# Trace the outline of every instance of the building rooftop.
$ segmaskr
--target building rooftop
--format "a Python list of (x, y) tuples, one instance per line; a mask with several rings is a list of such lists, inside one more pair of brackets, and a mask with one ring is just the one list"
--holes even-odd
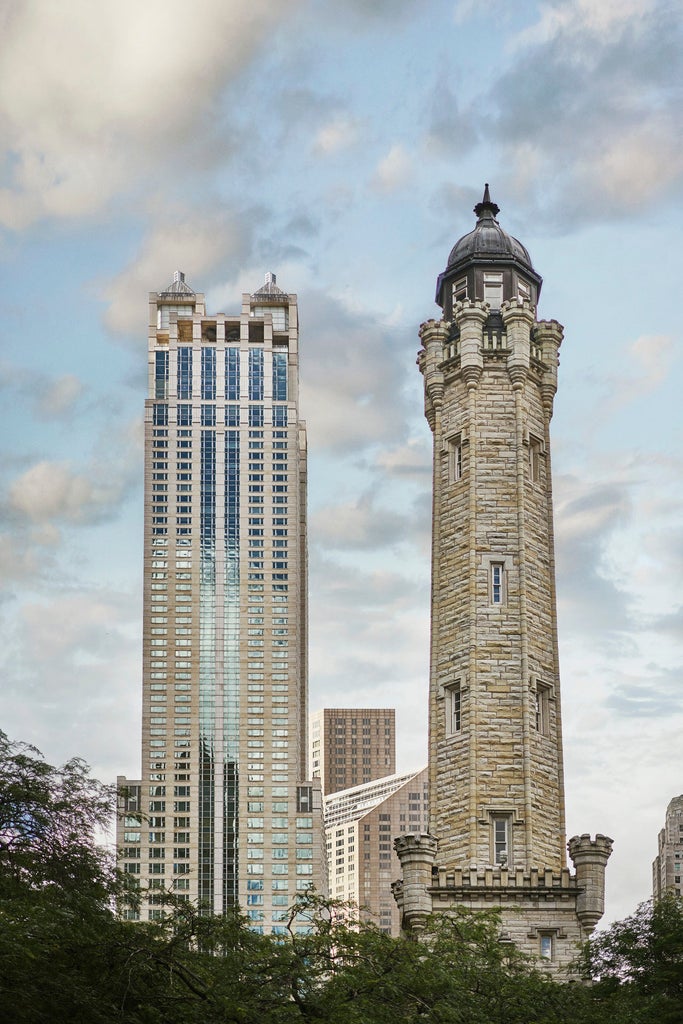
[(185, 274), (177, 269), (174, 273), (173, 280), (166, 289), (159, 293), (161, 298), (171, 298), (175, 299), (184, 298), (194, 298), (196, 294), (185, 281)]
[(399, 773), (388, 776), (328, 795), (323, 799), (326, 828), (342, 822), (357, 820), (418, 775), (423, 768), (405, 773)]
[(533, 270), (530, 256), (524, 245), (501, 228), (496, 218), (499, 211), (498, 205), (491, 200), (487, 182), (482, 200), (473, 208), (478, 218), (475, 228), (456, 242), (449, 255), (447, 266), (447, 271), (461, 264), (477, 261), (515, 260)]

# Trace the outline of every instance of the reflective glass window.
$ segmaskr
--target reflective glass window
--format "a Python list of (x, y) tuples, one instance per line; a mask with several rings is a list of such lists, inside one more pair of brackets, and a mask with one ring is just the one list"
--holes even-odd
[(240, 365), (239, 358), (240, 354), (238, 348), (231, 347), (226, 349), (225, 390), (226, 401), (239, 401), (240, 395)]
[(283, 402), (287, 402), (287, 354), (280, 352), (273, 352), (272, 377), (272, 392), (274, 401)]
[(263, 379), (264, 357), (263, 349), (250, 349), (249, 354), (249, 397), (250, 401), (262, 401), (264, 397), (264, 383)]
[(216, 352), (214, 348), (204, 347), (201, 352), (201, 397), (205, 400), (215, 400), (216, 396)]
[(155, 354), (155, 398), (160, 399), (164, 399), (168, 398), (169, 362), (169, 358), (168, 351), (157, 351)]
[(192, 396), (192, 348), (184, 346), (177, 349), (177, 397), (180, 399), (190, 399)]

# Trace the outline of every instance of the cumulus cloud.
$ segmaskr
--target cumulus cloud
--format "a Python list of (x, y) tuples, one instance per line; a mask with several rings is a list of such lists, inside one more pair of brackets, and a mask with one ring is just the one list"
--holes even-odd
[(335, 154), (356, 144), (359, 139), (359, 125), (357, 120), (346, 116), (339, 116), (323, 125), (318, 132), (314, 140), (313, 149), (315, 153), (324, 156)]
[(376, 466), (389, 474), (404, 478), (411, 477), (423, 482), (431, 480), (432, 466), (432, 451), (427, 439), (419, 438), (409, 438), (405, 443), (399, 446), (387, 446), (377, 453)]
[(428, 682), (429, 593), (427, 567), (423, 577), (416, 579), (397, 570), (365, 571), (314, 555), (311, 560), (310, 649), (311, 708), (340, 705), (353, 706), (393, 706), (397, 708), (398, 749), (403, 767), (417, 767), (424, 763)]
[(0, 712), (5, 730), (11, 735), (34, 743), (56, 761), (76, 755), (86, 757), (104, 780), (113, 780), (117, 773), (135, 764), (139, 758), (140, 616), (139, 600), (133, 594), (86, 587), (74, 592), (58, 594), (41, 601), (28, 601), (12, 616), (6, 609), (3, 630), (5, 641), (0, 663), (5, 681), (0, 698)]
[(302, 415), (308, 420), (312, 450), (329, 449), (338, 453), (358, 451), (405, 437), (412, 408), (403, 395), (404, 372), (411, 369), (411, 360), (397, 357), (397, 346), (413, 347), (412, 331), (405, 330), (405, 339), (397, 328), (387, 326), (371, 313), (350, 311), (341, 301), (328, 294), (318, 291), (307, 291), (300, 296), (301, 307), (305, 310), (306, 330), (302, 353), (301, 398)]
[(103, 485), (98, 486), (88, 477), (74, 473), (67, 465), (44, 460), (35, 464), (11, 483), (9, 490), (9, 508), (35, 522), (49, 521), (55, 519), (75, 523), (95, 521), (108, 512), (116, 492)]
[(311, 535), (323, 549), (334, 549), (377, 550), (384, 547), (393, 546), (410, 537), (412, 519), (408, 514), (395, 512), (391, 509), (378, 507), (373, 493), (366, 493), (357, 499), (335, 505), (328, 505), (318, 510), (311, 520)]
[(271, 29), (293, 10), (269, 0), (199, 0), (190, 19), (181, 0), (151, 0), (143, 6), (128, 0), (111, 7), (75, 0), (66, 5), (46, 5), (38, 0), (22, 0), (7, 10), (3, 26), (5, 49), (0, 76), (0, 122), (10, 155), (10, 182), (0, 189), (0, 222), (17, 229), (42, 216), (77, 217), (100, 209), (120, 190), (128, 187), (153, 168), (161, 170), (192, 142), (195, 153), (201, 148), (201, 137), (211, 133), (212, 115), (223, 87), (237, 76), (269, 36), (263, 33), (264, 23)]
[(51, 536), (50, 528), (62, 525), (89, 525), (105, 521), (113, 517), (139, 477), (141, 453), (140, 421), (136, 420), (118, 430), (111, 429), (96, 441), (91, 458), (85, 462), (80, 470), (65, 461), (43, 459), (31, 465), (8, 483), (2, 512), (5, 519), (20, 529), (29, 524), (39, 528), (37, 536)]
[(608, 545), (615, 533), (631, 513), (632, 507), (629, 486), (625, 480), (595, 481), (566, 476), (555, 481), (556, 559), (558, 578), (558, 610), (562, 626), (569, 633), (587, 638), (597, 648), (613, 650), (615, 645), (627, 645), (626, 631), (630, 625), (627, 595), (614, 578), (608, 559)]
[(413, 180), (415, 168), (413, 160), (411, 156), (402, 144), (394, 144), (378, 163), (371, 182), (373, 188), (380, 193), (391, 193), (405, 187)]
[(30, 370), (4, 363), (0, 368), (0, 389), (10, 392), (29, 402), (39, 418), (47, 420), (59, 420), (68, 419), (72, 416), (85, 392), (85, 385), (75, 374), (65, 374), (57, 377), (51, 376), (34, 369)]
[(247, 215), (239, 216), (230, 210), (214, 206), (201, 209), (176, 209), (170, 221), (164, 211), (160, 211), (134, 259), (114, 278), (102, 285), (102, 294), (107, 304), (104, 323), (115, 333), (133, 336), (139, 346), (139, 339), (146, 335), (147, 325), (144, 321), (147, 306), (140, 300), (147, 292), (161, 290), (169, 284), (176, 269), (184, 269), (188, 285), (202, 292), (208, 285), (214, 283), (220, 273), (223, 278), (234, 276), (250, 255), (252, 243), (252, 230)]
[(679, 131), (679, 98), (671, 83), (683, 70), (680, 17), (665, 0), (631, 0), (627, 4), (584, 0), (541, 5), (538, 21), (520, 32), (514, 42), (512, 63), (494, 85), (486, 102), (482, 97), (482, 131), (501, 148), (509, 185), (530, 211), (539, 210), (546, 224), (566, 230), (588, 222), (621, 217), (683, 187), (683, 155), (677, 143)]

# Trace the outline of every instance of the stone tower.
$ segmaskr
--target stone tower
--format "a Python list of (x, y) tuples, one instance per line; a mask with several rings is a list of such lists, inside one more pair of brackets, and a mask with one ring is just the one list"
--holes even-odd
[(473, 909), (501, 907), (504, 937), (560, 967), (568, 962), (603, 914), (604, 869), (612, 847), (608, 838), (574, 837), (568, 847), (577, 872), (567, 870), (549, 428), (557, 385), (558, 353), (564, 330), (557, 321), (537, 321), (535, 311), (542, 284), (525, 247), (501, 228), (487, 187), (476, 208), (477, 226), (457, 242), (438, 281), (436, 298), (444, 318), (423, 323), (418, 363), (424, 378), (426, 416), (434, 436), (429, 770), (430, 774), (430, 833), (396, 840), (404, 879), (394, 887), (406, 931), (419, 932), (427, 915), (461, 903)]

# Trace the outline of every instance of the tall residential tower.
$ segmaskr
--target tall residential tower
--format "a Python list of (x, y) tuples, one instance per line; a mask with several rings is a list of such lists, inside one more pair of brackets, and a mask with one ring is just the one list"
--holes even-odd
[(124, 793), (117, 837), (122, 868), (141, 879), (143, 916), (154, 920), (163, 913), (164, 892), (171, 890), (219, 914), (239, 902), (256, 928), (277, 932), (296, 893), (313, 884), (323, 889), (322, 815), (319, 785), (306, 781), (307, 649), (306, 434), (298, 409), (298, 317), (296, 296), (282, 291), (271, 274), (258, 292), (243, 295), (241, 314), (207, 316), (203, 295), (192, 291), (179, 271), (167, 290), (149, 295), (148, 399), (145, 404), (145, 481), (142, 768), (141, 780), (118, 779)]
[(396, 770), (395, 708), (325, 708), (312, 713), (309, 722), (309, 772), (312, 778), (320, 778), (323, 796), (394, 774)]
[(568, 846), (577, 873), (567, 869), (549, 428), (557, 385), (558, 352), (564, 331), (557, 321), (537, 321), (536, 307), (542, 283), (524, 246), (501, 228), (486, 185), (474, 229), (457, 242), (438, 281), (436, 298), (444, 317), (422, 324), (419, 367), (424, 379), (426, 416), (433, 434), (433, 510), (429, 768), (430, 833), (397, 838), (404, 880), (395, 887), (405, 929), (420, 932), (429, 913), (460, 904), (474, 908), (500, 906), (504, 935), (525, 950), (562, 967), (574, 957), (575, 943), (588, 935), (603, 913), (604, 870), (612, 845), (608, 837), (573, 837)]

